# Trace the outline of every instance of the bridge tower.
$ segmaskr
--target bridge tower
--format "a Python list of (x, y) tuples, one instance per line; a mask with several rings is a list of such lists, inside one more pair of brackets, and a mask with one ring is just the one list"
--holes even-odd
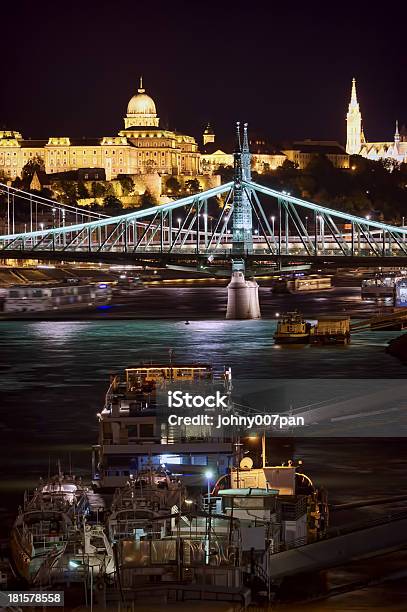
[(247, 192), (242, 182), (251, 180), (251, 155), (249, 149), (247, 123), (243, 124), (243, 145), (241, 141), (241, 132), (239, 121), (236, 126), (236, 149), (234, 155), (234, 174), (232, 228), (232, 249), (233, 255), (231, 281), (228, 286), (228, 297), (226, 319), (257, 319), (261, 317), (258, 296), (258, 285), (255, 280), (245, 280), (245, 255), (253, 253), (252, 207)]
[(233, 199), (232, 230), (232, 245), (233, 253), (243, 255), (253, 253), (252, 222), (252, 215), (251, 204), (246, 190), (243, 186), (242, 181), (251, 181), (251, 166), (250, 168), (251, 157), (248, 140), (247, 122), (243, 126), (243, 145), (241, 142), (241, 130), (239, 121), (236, 125), (236, 149), (234, 155), (234, 176)]

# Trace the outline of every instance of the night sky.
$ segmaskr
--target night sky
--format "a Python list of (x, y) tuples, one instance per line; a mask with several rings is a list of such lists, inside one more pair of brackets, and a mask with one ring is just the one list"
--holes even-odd
[(0, 46), (2, 60), (0, 108), (0, 126), (21, 131), (24, 137), (115, 135), (122, 127), (127, 102), (138, 86), (138, 76), (143, 73), (146, 91), (154, 98), (163, 125), (198, 136), (209, 119), (219, 135), (227, 136), (236, 119), (248, 120), (253, 129), (263, 132), (273, 140), (311, 138), (345, 140), (345, 120), (352, 76), (356, 78), (367, 140), (387, 140), (393, 138), (395, 118), (407, 124), (406, 77), (407, 73), (406, 2), (381, 3), (376, 10), (372, 3), (352, 2), (247, 2), (148, 1), (140, 2), (36, 2), (2, 2)]

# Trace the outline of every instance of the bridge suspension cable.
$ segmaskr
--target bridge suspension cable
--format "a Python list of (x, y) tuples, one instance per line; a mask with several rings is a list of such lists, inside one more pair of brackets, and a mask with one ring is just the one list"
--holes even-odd
[[(91, 219), (85, 222), (60, 225), (31, 231), (10, 232), (0, 237), (0, 254), (8, 256), (24, 253), (45, 258), (47, 253), (87, 253), (89, 258), (102, 253), (130, 253), (134, 256), (160, 253), (187, 259), (192, 256), (212, 258), (217, 256), (238, 259), (250, 257), (269, 261), (280, 257), (305, 258), (332, 257), (386, 259), (397, 257), (407, 261), (407, 229), (354, 215), (305, 200), (240, 177), (231, 182), (172, 202), (111, 217), (105, 216)], [(236, 217), (241, 222), (240, 210), (235, 215), (236, 193), (240, 204), (244, 200), (252, 212), (245, 217), (250, 220), (251, 239), (241, 239), (241, 231), (238, 232), (238, 249), (233, 226)], [(208, 201), (223, 195), (224, 199), (209, 223)], [(177, 221), (173, 218), (174, 211), (183, 211)]]

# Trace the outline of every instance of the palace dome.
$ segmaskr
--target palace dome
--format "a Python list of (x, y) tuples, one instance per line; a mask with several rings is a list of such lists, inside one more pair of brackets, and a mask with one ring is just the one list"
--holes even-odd
[(127, 115), (156, 115), (156, 107), (154, 102), (152, 98), (146, 94), (142, 86), (142, 79), (140, 79), (140, 86), (138, 89), (138, 93), (131, 98), (128, 104), (127, 109)]

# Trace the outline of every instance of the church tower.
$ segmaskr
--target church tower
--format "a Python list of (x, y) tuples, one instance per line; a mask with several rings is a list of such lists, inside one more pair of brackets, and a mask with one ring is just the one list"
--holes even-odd
[(215, 141), (215, 136), (214, 131), (211, 126), (208, 122), (207, 126), (204, 131), (203, 136), (203, 143), (204, 147), (207, 143), (214, 143)]
[(400, 143), (400, 135), (398, 123), (398, 120), (396, 120), (396, 125), (394, 138), (394, 142), (396, 145)]
[(356, 87), (356, 82), (354, 77), (352, 83), (352, 87), (351, 98), (346, 119), (347, 123), (347, 135), (346, 152), (351, 155), (354, 154), (359, 154), (361, 148), (362, 136), (362, 119), (358, 101), (357, 102)]

